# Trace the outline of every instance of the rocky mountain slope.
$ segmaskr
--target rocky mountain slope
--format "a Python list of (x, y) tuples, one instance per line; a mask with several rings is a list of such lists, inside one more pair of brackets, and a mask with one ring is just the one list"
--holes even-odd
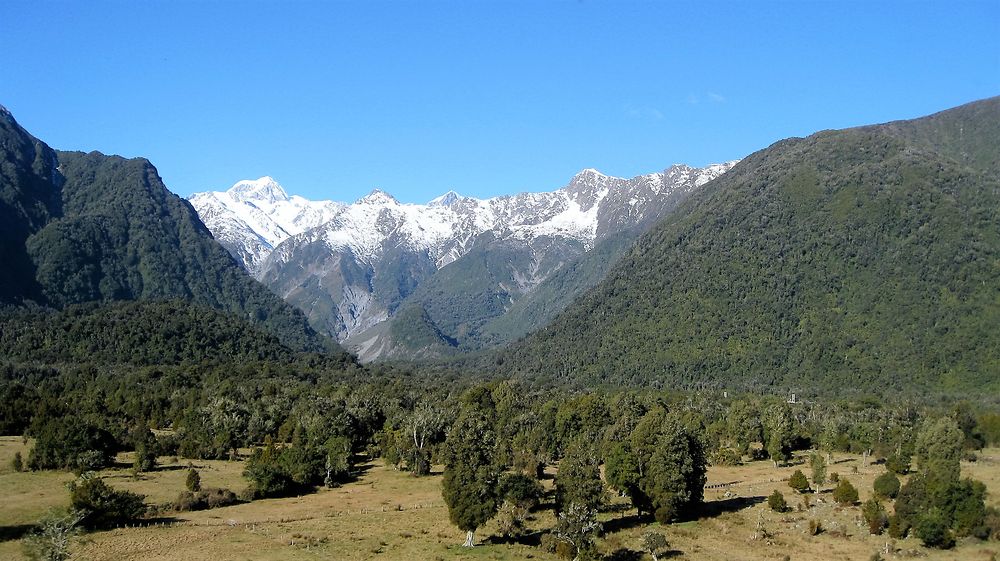
[[(733, 162), (699, 169), (676, 164), (665, 171), (628, 179), (606, 176), (590, 168), (579, 173), (563, 189), (480, 199), (449, 192), (423, 205), (401, 203), (380, 189), (351, 204), (313, 203), (288, 195), (269, 178), (239, 183), (228, 191), (196, 194), (190, 200), (206, 224), (229, 251), (272, 290), (305, 312), (313, 326), (346, 342), (366, 359), (395, 354), (435, 354), (449, 347), (477, 348), (505, 337), (482, 337), (481, 331), (488, 322), (504, 314), (518, 300), (611, 235), (643, 231), (696, 189), (732, 168)], [(385, 324), (404, 304), (421, 309), (408, 317), (426, 317), (443, 336), (444, 347), (414, 349), (393, 341)]]
[(748, 157), (721, 178), (695, 194), (633, 245), (603, 281), (548, 325), (488, 360), (526, 377), (559, 378), (585, 384), (603, 383), (756, 389), (778, 386), (807, 391), (819, 388), (848, 391), (874, 387), (903, 392), (915, 387), (954, 390), (998, 391), (1000, 362), (1000, 104), (998, 97), (913, 120), (816, 134), (781, 141)]

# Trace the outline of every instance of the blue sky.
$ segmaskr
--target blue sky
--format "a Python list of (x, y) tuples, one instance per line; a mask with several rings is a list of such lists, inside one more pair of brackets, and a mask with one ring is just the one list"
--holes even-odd
[(172, 190), (180, 194), (226, 188), (239, 179), (273, 175), (291, 192), (309, 197), (351, 201), (380, 186), (404, 201), (423, 202), (450, 189), (477, 196), (559, 188), (579, 169), (590, 167), (621, 177), (657, 171), (677, 162), (699, 165), (738, 158), (788, 136), (922, 115), (1000, 93), (1000, 2), (594, 2), (222, 2), (54, 2), (7, 0), (0, 4), (0, 100), (30, 132), (54, 147), (149, 157)]

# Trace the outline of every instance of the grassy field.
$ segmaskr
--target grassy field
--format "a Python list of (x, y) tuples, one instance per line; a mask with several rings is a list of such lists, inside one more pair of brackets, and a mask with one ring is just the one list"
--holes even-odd
[[(170, 513), (145, 525), (89, 534), (76, 545), (75, 558), (93, 561), (130, 560), (350, 560), (557, 559), (531, 544), (503, 543), (491, 537), (496, 527), (491, 523), (477, 533), (478, 548), (461, 548), (465, 534), (451, 525), (440, 492), (440, 474), (417, 479), (375, 462), (365, 465), (355, 483), (294, 498), (264, 500), (200, 512)], [(860, 508), (835, 506), (828, 488), (810, 496), (810, 507), (799, 509), (803, 501), (783, 482), (798, 466), (775, 468), (767, 461), (736, 467), (712, 467), (709, 471), (705, 518), (656, 529), (667, 535), (675, 557), (703, 560), (806, 560), (865, 560), (891, 540), (886, 536), (870, 536), (860, 519)], [(19, 437), (0, 439), (0, 489), (2, 493), (0, 559), (22, 559), (19, 536), (50, 507), (67, 505), (65, 485), (73, 476), (58, 472), (13, 473), (9, 466), (14, 453), (27, 450)], [(157, 471), (135, 480), (127, 469), (129, 457), (122, 456), (117, 467), (100, 473), (112, 485), (147, 495), (147, 502), (157, 504), (171, 501), (183, 490), (186, 462), (163, 458)], [(618, 499), (620, 507), (603, 514), (606, 531), (597, 544), (601, 552), (611, 559), (650, 559), (639, 554), (640, 535), (647, 529)], [(898, 555), (916, 554), (927, 560), (989, 560), (1000, 553), (1000, 542), (961, 541), (954, 551), (924, 550), (914, 538), (892, 544)], [(196, 461), (204, 487), (226, 487), (238, 492), (245, 486), (240, 462)], [(963, 474), (985, 481), (990, 491), (987, 503), (1000, 505), (1000, 448), (981, 452), (979, 462), (963, 464)], [(881, 466), (861, 467), (859, 457), (838, 454), (829, 470), (849, 479), (866, 499)], [(775, 489), (781, 489), (793, 510), (783, 514), (771, 512), (763, 499)], [(555, 523), (550, 508), (536, 512), (530, 526), (541, 531)], [(810, 520), (819, 520), (826, 531), (814, 537), (806, 533)], [(760, 523), (767, 537), (752, 539)]]

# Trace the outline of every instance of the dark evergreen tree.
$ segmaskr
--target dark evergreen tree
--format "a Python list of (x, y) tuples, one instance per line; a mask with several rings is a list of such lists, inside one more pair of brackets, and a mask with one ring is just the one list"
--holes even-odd
[(498, 507), (497, 491), (500, 471), (495, 463), (496, 438), (486, 409), (487, 403), (478, 399), (477, 393), (467, 396), (466, 405), (448, 434), (445, 444), (445, 471), (442, 485), (444, 498), (449, 510), (449, 517), (452, 523), (468, 533), (464, 545), (471, 548), (474, 544), (474, 532), (494, 515)]

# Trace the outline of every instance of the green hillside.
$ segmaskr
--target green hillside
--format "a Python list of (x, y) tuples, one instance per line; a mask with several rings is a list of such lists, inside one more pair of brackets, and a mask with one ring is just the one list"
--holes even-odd
[(4, 239), (0, 255), (5, 264), (0, 283), (0, 302), (15, 304), (31, 302), (59, 309), (77, 303), (131, 300), (183, 300), (239, 316), (263, 327), (295, 351), (340, 351), (336, 344), (316, 335), (302, 315), (245, 274), (206, 229), (188, 203), (167, 190), (154, 167), (145, 158), (128, 159), (104, 154), (54, 151), (21, 128), (7, 111), (0, 113), (0, 231)]
[(520, 375), (592, 382), (757, 388), (774, 385), (792, 388), (891, 389), (1000, 389), (1000, 178), (996, 177), (1000, 147), (1000, 99), (994, 98), (917, 120), (849, 130), (821, 132), (807, 138), (784, 140), (743, 160), (737, 167), (699, 192), (644, 237), (625, 256), (604, 281), (546, 327), (494, 360)]

